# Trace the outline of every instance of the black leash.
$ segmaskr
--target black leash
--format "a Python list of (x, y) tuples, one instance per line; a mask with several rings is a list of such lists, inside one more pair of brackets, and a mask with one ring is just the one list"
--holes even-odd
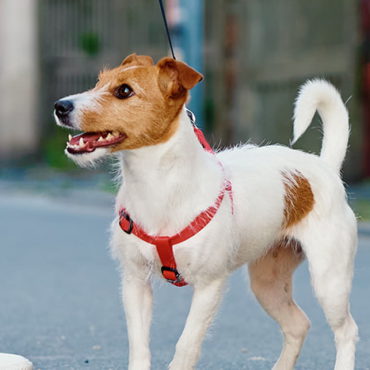
[(173, 48), (170, 34), (169, 29), (165, 12), (163, 4), (163, 0), (159, 0), (159, 3), (163, 19), (166, 31), (169, 44), (171, 52), (173, 59), (177, 60), (176, 59)]
[[(163, 0), (158, 0), (159, 2), (160, 7), (167, 35), (168, 41), (173, 59), (176, 60), (176, 59), (173, 48), (170, 34), (165, 11), (163, 4)], [(194, 113), (187, 108), (186, 107), (186, 112), (193, 126), (195, 126), (196, 119)]]

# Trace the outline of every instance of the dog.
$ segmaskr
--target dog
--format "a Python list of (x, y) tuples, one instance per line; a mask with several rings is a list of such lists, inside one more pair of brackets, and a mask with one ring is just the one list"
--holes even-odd
[(357, 327), (349, 311), (349, 298), (357, 240), (356, 218), (348, 204), (339, 172), (346, 153), (349, 134), (348, 113), (337, 90), (325, 80), (312, 80), (303, 85), (295, 102), (293, 143), (306, 131), (316, 111), (321, 115), (324, 135), (320, 156), (278, 145), (263, 146), (243, 145), (213, 153), (199, 130), (194, 125), (185, 107), (190, 89), (203, 79), (202, 75), (184, 63), (167, 57), (154, 64), (151, 57), (131, 54), (115, 69), (101, 71), (96, 87), (91, 90), (56, 101), (54, 115), (58, 125), (84, 132), (68, 139), (65, 154), (80, 166), (89, 166), (111, 154), (118, 157), (122, 173), (122, 182), (116, 198), (116, 217), (112, 225), (111, 249), (122, 268), (122, 294), (128, 329), (130, 370), (146, 370), (150, 368), (149, 336), (152, 306), (151, 275), (156, 274), (179, 286), (190, 284), (194, 290), (191, 308), (169, 369), (174, 370), (188, 370), (194, 368), (200, 355), (202, 341), (219, 305), (226, 280), (233, 270), (248, 264), (251, 288), (262, 307), (280, 325), (284, 339), (281, 354), (273, 368), (277, 370), (293, 369), (311, 322), (292, 298), (292, 274), (302, 260), (307, 259), (313, 287), (335, 337), (336, 351), (335, 370), (354, 370)]

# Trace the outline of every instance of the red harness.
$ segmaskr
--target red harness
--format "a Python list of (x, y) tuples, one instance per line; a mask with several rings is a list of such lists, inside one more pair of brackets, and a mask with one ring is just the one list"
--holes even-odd
[[(203, 229), (213, 218), (217, 212), (227, 190), (233, 205), (232, 186), (230, 181), (225, 179), (223, 186), (214, 204), (202, 212), (186, 227), (182, 231), (172, 236), (153, 236), (148, 234), (137, 224), (133, 222), (125, 208), (122, 208), (119, 213), (119, 223), (122, 230), (128, 234), (133, 234), (140, 239), (155, 246), (162, 265), (161, 271), (164, 278), (172, 284), (180, 287), (187, 284), (177, 270), (176, 262), (173, 251), (173, 246), (185, 241), (193, 236)], [(214, 153), (208, 142), (206, 140), (201, 130), (194, 125), (194, 131), (198, 139), (206, 151)]]

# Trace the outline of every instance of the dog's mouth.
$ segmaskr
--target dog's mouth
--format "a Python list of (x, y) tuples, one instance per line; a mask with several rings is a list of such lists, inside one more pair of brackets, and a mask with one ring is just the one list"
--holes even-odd
[(91, 132), (83, 133), (73, 136), (69, 135), (67, 146), (66, 150), (71, 154), (77, 154), (90, 153), (94, 151), (98, 148), (115, 146), (125, 140), (127, 136), (122, 133), (114, 131), (107, 131), (105, 132)]

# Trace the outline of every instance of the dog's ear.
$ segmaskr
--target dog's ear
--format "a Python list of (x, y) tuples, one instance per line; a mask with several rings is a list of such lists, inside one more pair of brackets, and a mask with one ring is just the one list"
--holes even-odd
[(137, 55), (134, 53), (128, 56), (122, 61), (121, 66), (130, 64), (133, 65), (151, 66), (155, 63), (153, 63), (153, 59), (149, 56), (141, 55)]
[(164, 94), (172, 98), (180, 97), (186, 94), (186, 92), (192, 88), (203, 79), (203, 75), (193, 69), (183, 62), (177, 61), (169, 57), (164, 57), (156, 64), (159, 69), (158, 83), (161, 90)]

